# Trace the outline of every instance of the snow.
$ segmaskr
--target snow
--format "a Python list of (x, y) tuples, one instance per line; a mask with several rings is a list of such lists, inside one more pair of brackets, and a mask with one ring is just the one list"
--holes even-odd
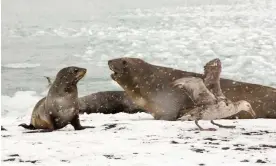
[[(262, 165), (264, 161), (266, 165), (272, 165), (276, 164), (276, 131), (275, 120), (264, 119), (244, 120), (218, 120), (215, 122), (227, 125), (237, 125), (236, 129), (228, 129), (218, 128), (207, 121), (198, 122), (205, 128), (213, 127), (217, 128), (217, 131), (199, 131), (193, 121), (160, 121), (154, 120), (149, 114), (141, 113), (131, 115), (122, 113), (111, 115), (95, 114), (87, 115), (85, 114), (80, 116), (82, 125), (91, 126), (95, 126), (95, 128), (76, 131), (69, 125), (62, 129), (48, 133), (24, 133), (26, 130), (16, 125), (29, 122), (29, 116), (15, 119), (9, 118), (2, 119), (2, 124), (8, 131), (2, 131), (2, 152), (1, 156), (3, 165), (30, 165), (31, 162), (38, 165), (50, 165), (54, 164), (63, 165), (149, 165), (192, 165), (204, 165), (208, 166), (221, 165)], [(16, 155), (15, 157), (9, 155)]]

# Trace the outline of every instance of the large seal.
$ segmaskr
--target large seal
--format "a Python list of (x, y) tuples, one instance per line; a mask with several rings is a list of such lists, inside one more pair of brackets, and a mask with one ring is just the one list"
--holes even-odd
[[(144, 110), (139, 106), (133, 103), (133, 102), (129, 96), (123, 91), (102, 91), (94, 93), (81, 97), (80, 96), (78, 100), (79, 104), (79, 113), (82, 114), (87, 113), (85, 114), (97, 113), (110, 114), (114, 114), (122, 112), (132, 114), (140, 112), (147, 112)], [(48, 86), (50, 87), (52, 83), (51, 78), (47, 76), (45, 76), (48, 82)]]
[[(172, 83), (174, 87), (180, 88), (185, 94), (189, 96), (194, 103), (195, 107), (190, 110), (187, 114), (190, 120), (195, 120), (196, 125), (198, 126), (200, 130), (204, 131), (209, 130), (213, 131), (217, 129), (211, 128), (207, 129), (203, 129), (198, 123), (199, 120), (211, 120), (211, 123), (220, 127), (225, 128), (235, 128), (235, 126), (226, 126), (215, 123), (213, 120), (218, 119), (226, 118), (230, 116), (234, 115), (242, 111), (246, 111), (254, 117), (255, 117), (255, 113), (251, 106), (247, 101), (241, 100), (237, 102), (233, 102), (227, 99), (222, 92), (220, 85), (220, 81), (221, 63), (219, 59), (214, 59), (209, 62), (204, 66), (205, 70), (204, 75), (204, 79), (196, 77), (186, 77), (178, 79)], [(210, 89), (207, 88), (209, 85)]]
[[(180, 112), (180, 110), (186, 110), (194, 105), (187, 95), (183, 95), (172, 88), (171, 83), (177, 79), (190, 76), (195, 77), (203, 78), (203, 74), (183, 71), (171, 68), (154, 65), (148, 63), (138, 58), (129, 58), (127, 57), (114, 59), (108, 61), (109, 68), (114, 72), (110, 77), (119, 84), (129, 95), (135, 103), (147, 110), (153, 115), (155, 119), (174, 120), (188, 112)], [(276, 118), (276, 89), (269, 87), (251, 83), (241, 82), (229, 79), (221, 78), (220, 83), (223, 94), (229, 99), (234, 102), (241, 100), (245, 100), (249, 102), (256, 113), (256, 118)], [(252, 116), (246, 112), (242, 112), (234, 116), (228, 118), (252, 119)]]
[(30, 125), (22, 124), (18, 125), (28, 129), (45, 129), (42, 131), (51, 131), (60, 129), (64, 127), (69, 124), (73, 126), (75, 130), (81, 130), (90, 127), (81, 126), (79, 118), (79, 114), (78, 93), (77, 84), (79, 80), (83, 78), (86, 73), (86, 69), (73, 66), (67, 67), (62, 69), (57, 73), (56, 78), (49, 90), (47, 97), (42, 98), (35, 106), (32, 113)]

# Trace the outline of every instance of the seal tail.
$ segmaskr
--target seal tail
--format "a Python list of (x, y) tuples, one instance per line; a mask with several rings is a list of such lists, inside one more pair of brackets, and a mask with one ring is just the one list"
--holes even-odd
[(26, 129), (33, 130), (37, 129), (32, 125), (33, 124), (28, 125), (24, 123), (23, 123), (18, 126), (20, 126)]

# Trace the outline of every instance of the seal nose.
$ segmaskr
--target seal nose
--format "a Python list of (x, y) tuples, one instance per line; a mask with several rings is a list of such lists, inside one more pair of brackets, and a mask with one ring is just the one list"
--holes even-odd
[(108, 60), (108, 65), (110, 66), (112, 64), (113, 60)]
[(76, 77), (80, 79), (84, 77), (87, 71), (87, 69), (83, 68), (81, 68), (78, 73)]
[(115, 63), (115, 60), (114, 59), (112, 60), (108, 60), (108, 65), (110, 70), (113, 71), (115, 70), (115, 65), (114, 67)]

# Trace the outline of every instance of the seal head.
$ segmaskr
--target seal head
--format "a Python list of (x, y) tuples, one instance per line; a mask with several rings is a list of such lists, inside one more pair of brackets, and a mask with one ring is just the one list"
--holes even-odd
[(119, 83), (120, 85), (124, 85), (126, 87), (124, 89), (128, 87), (129, 86), (135, 87), (139, 82), (139, 78), (140, 79), (144, 77), (145, 70), (146, 71), (150, 72), (150, 69), (145, 68), (146, 66), (142, 64), (146, 63), (142, 60), (137, 58), (119, 58), (117, 59), (113, 59), (108, 61), (108, 64), (111, 71), (115, 72), (111, 74), (111, 78), (115, 81)]

